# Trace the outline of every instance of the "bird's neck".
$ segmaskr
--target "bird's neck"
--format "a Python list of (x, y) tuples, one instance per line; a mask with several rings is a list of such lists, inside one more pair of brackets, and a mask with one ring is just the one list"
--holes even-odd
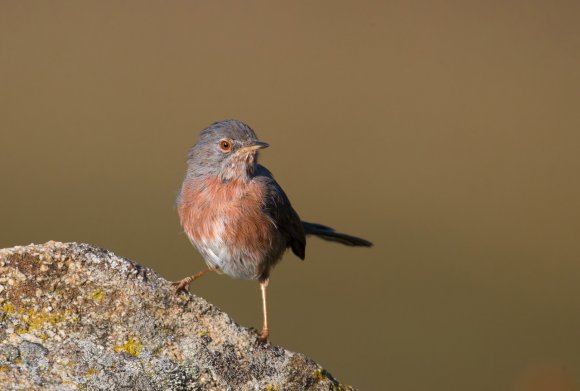
[(254, 176), (257, 166), (257, 156), (254, 154), (246, 154), (244, 155), (236, 156), (225, 162), (220, 171), (219, 176), (220, 179), (225, 182), (235, 180), (245, 182), (249, 182)]

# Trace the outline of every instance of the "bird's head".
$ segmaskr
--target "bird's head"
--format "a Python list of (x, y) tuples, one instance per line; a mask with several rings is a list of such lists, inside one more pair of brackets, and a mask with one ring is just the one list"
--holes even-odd
[(199, 139), (189, 152), (188, 165), (188, 175), (199, 176), (216, 176), (225, 181), (236, 179), (248, 180), (256, 169), (259, 150), (268, 147), (267, 143), (258, 140), (254, 131), (246, 124), (237, 120), (227, 120), (212, 124), (201, 132)]

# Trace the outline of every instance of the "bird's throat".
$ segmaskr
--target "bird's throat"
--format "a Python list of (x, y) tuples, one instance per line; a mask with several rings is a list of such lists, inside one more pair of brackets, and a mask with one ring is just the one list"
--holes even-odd
[(257, 165), (257, 152), (252, 152), (250, 153), (243, 153), (235, 154), (225, 161), (219, 176), (222, 181), (240, 180), (245, 181), (249, 181), (254, 175)]

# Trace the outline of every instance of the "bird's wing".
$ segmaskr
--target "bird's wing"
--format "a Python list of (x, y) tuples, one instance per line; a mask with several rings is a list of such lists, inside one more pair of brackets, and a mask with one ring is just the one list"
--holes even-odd
[(256, 171), (255, 180), (261, 181), (265, 189), (265, 195), (263, 205), (264, 209), (278, 229), (285, 237), (287, 241), (287, 246), (291, 248), (294, 254), (303, 260), (305, 256), (305, 251), (306, 239), (303, 225), (297, 213), (293, 208), (288, 198), (282, 188), (275, 180), (271, 172), (259, 164)]

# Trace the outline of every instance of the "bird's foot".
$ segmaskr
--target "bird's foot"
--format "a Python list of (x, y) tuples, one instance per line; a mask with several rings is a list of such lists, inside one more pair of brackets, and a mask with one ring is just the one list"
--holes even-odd
[(268, 342), (269, 334), (269, 329), (265, 328), (264, 328), (258, 336), (258, 340), (263, 343), (264, 343)]
[(177, 294), (181, 292), (188, 293), (189, 293), (189, 286), (192, 282), (206, 274), (214, 270), (212, 269), (208, 268), (206, 269), (201, 271), (195, 274), (182, 279), (182, 280), (177, 281), (172, 283), (172, 284), (175, 288), (175, 293)]
[(257, 341), (260, 343), (266, 343), (268, 342), (269, 332), (267, 329), (264, 333), (264, 330), (263, 329), (260, 333), (256, 328), (253, 327), (248, 328), (251, 332), (253, 334), (257, 337)]
[(190, 285), (192, 281), (191, 277), (187, 277), (183, 279), (178, 281), (172, 282), (172, 285), (175, 289), (175, 294), (178, 294), (182, 292), (185, 293), (189, 293), (189, 285)]

